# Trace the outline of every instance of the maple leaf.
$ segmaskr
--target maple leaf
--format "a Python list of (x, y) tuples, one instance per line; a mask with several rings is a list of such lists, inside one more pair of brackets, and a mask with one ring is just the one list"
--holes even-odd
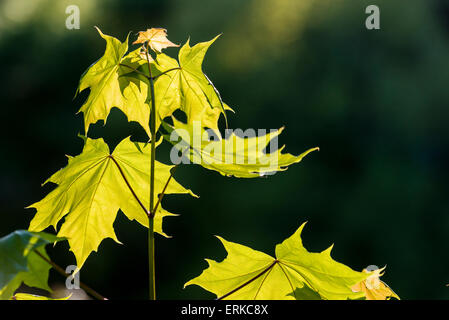
[[(400, 299), (399, 297), (389, 286), (379, 279), (384, 273), (385, 267), (381, 269), (374, 270), (369, 277), (355, 285), (351, 288), (355, 292), (362, 292), (366, 295), (366, 300), (388, 300), (392, 298)], [(363, 272), (370, 273), (367, 269), (363, 269)]]
[[(222, 138), (219, 131), (206, 131), (199, 122), (191, 125), (180, 122), (173, 117), (173, 127), (164, 122), (163, 124), (168, 133), (163, 137), (174, 145), (174, 147), (192, 163), (201, 165), (205, 168), (216, 171), (223, 175), (247, 178), (251, 178), (258, 177), (280, 171), (284, 171), (289, 165), (300, 162), (305, 156), (320, 148), (311, 148), (297, 156), (286, 153), (282, 153), (284, 147), (278, 149), (270, 153), (265, 153), (264, 150), (270, 142), (281, 134), (283, 128), (269, 132), (264, 135), (249, 137), (243, 137), (236, 135), (234, 131), (228, 138)], [(210, 141), (208, 132), (212, 132), (214, 138)]]
[(351, 291), (351, 287), (355, 284), (366, 279), (371, 274), (355, 271), (331, 258), (331, 247), (319, 253), (308, 252), (302, 245), (301, 235), (305, 222), (292, 236), (277, 246), (275, 252), (276, 258), (242, 245), (230, 242), (218, 237), (228, 254), (222, 262), (218, 262), (207, 259), (209, 266), (201, 275), (189, 281), (185, 285), (197, 285), (217, 295), (218, 299), (243, 300), (290, 300), (295, 299), (299, 300), (312, 299), (361, 299), (365, 294)]
[(117, 107), (127, 116), (128, 120), (138, 122), (150, 136), (149, 122), (150, 112), (149, 106), (147, 102), (148, 92), (148, 85), (146, 81), (140, 80), (134, 76), (130, 76), (132, 72), (147, 61), (140, 57), (140, 49), (134, 50), (125, 56), (128, 50), (128, 37), (124, 43), (113, 37), (103, 34), (100, 29), (96, 28), (100, 35), (106, 42), (106, 49), (104, 55), (96, 62), (82, 75), (77, 91), (77, 93), (89, 88), (90, 92), (86, 101), (78, 111), (84, 114), (85, 133), (87, 134), (90, 125), (102, 119), (105, 123), (112, 107)]
[[(111, 154), (108, 145), (101, 139), (95, 139), (85, 138), (85, 143), (82, 153), (75, 157), (69, 157), (68, 165), (54, 174), (44, 183), (51, 182), (59, 185), (43, 199), (29, 207), (36, 208), (37, 212), (30, 224), (29, 231), (40, 231), (50, 226), (57, 227), (57, 223), (65, 216), (65, 220), (60, 229), (58, 236), (67, 238), (77, 261), (77, 265), (80, 269), (92, 251), (96, 251), (102, 240), (109, 237), (118, 242), (113, 226), (119, 208), (131, 220), (136, 220), (141, 224), (148, 227), (149, 221), (143, 204), (149, 203), (149, 176), (151, 144), (132, 142), (129, 138), (123, 139)], [(155, 195), (161, 193), (170, 176), (170, 171), (173, 167), (156, 161), (155, 170)], [(155, 232), (166, 236), (162, 229), (162, 218), (171, 214), (159, 206), (154, 219)], [(186, 189), (172, 178), (165, 191), (166, 194), (181, 193), (194, 195), (191, 191)]]
[(190, 47), (189, 39), (180, 50), (178, 56), (179, 62), (176, 60), (164, 54), (157, 54), (155, 67), (160, 71), (155, 75), (156, 79), (155, 84), (155, 96), (158, 114), (157, 127), (158, 128), (161, 120), (171, 115), (175, 110), (180, 109), (186, 114), (188, 122), (201, 121), (207, 128), (218, 129), (218, 119), (222, 113), (226, 118), (225, 110), (233, 110), (223, 102), (218, 92), (211, 82), (205, 75), (202, 70), (202, 64), (205, 55), (209, 47), (219, 36), (207, 42), (202, 42)]
[[(128, 47), (128, 39), (122, 43), (118, 39), (104, 34), (97, 28), (100, 35), (106, 42), (106, 49), (103, 57), (96, 62), (82, 75), (77, 93), (89, 88), (90, 94), (80, 110), (84, 115), (85, 132), (87, 133), (90, 125), (100, 120), (106, 121), (111, 109), (116, 106), (127, 116), (128, 120), (138, 122), (144, 129), (149, 137), (151, 135), (149, 127), (150, 109), (149, 78), (148, 69), (141, 67), (149, 62), (142, 57), (140, 48), (126, 54)], [(219, 116), (223, 113), (227, 123), (225, 110), (233, 110), (223, 102), (219, 93), (212, 83), (202, 71), (201, 65), (208, 47), (215, 41), (216, 37), (210, 41), (197, 44), (190, 48), (189, 40), (179, 51), (179, 62), (162, 53), (158, 54), (156, 64), (151, 57), (150, 64), (154, 79), (156, 105), (157, 105), (156, 131), (159, 127), (161, 119), (171, 115), (177, 108), (186, 113), (189, 121), (201, 120), (206, 126), (217, 129)], [(159, 37), (155, 37), (154, 46), (157, 46)], [(147, 40), (150, 44), (152, 40)]]
[(38, 253), (48, 259), (45, 249), (45, 245), (61, 240), (54, 236), (46, 233), (34, 233), (23, 230), (18, 230), (0, 239), (0, 259), (1, 263), (0, 274), (0, 300), (10, 299), (13, 295), (15, 290), (23, 283), (29, 286), (51, 291), (48, 285), (48, 276), (51, 265), (39, 256)]
[(167, 30), (162, 28), (152, 28), (145, 31), (140, 31), (138, 34), (138, 39), (132, 43), (134, 44), (138, 44), (147, 42), (150, 48), (157, 53), (161, 53), (162, 49), (170, 47), (179, 47), (179, 45), (175, 44), (169, 40), (168, 41), (167, 34)]

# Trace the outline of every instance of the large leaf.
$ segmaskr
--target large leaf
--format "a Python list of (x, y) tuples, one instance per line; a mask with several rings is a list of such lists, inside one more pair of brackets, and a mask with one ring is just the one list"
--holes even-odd
[(301, 233), (305, 224), (303, 224), (293, 235), (282, 243), (276, 246), (276, 258), (242, 245), (230, 242), (219, 238), (228, 253), (227, 257), (221, 262), (212, 261), (207, 259), (209, 266), (201, 275), (186, 283), (185, 286), (195, 284), (217, 295), (218, 299), (245, 300), (265, 299), (282, 300), (288, 300), (295, 299), (302, 300), (319, 298), (324, 299), (356, 299), (364, 297), (364, 293), (356, 293), (351, 290), (351, 286), (367, 278), (370, 274), (355, 271), (331, 258), (331, 247), (319, 253), (310, 253), (302, 246)]
[(186, 114), (188, 123), (193, 123), (193, 121), (200, 121), (208, 128), (218, 129), (218, 120), (222, 112), (225, 116), (225, 110), (230, 108), (222, 102), (218, 92), (210, 81), (204, 74), (202, 70), (202, 64), (205, 54), (212, 43), (216, 40), (217, 37), (207, 42), (199, 43), (191, 47), (188, 40), (179, 51), (178, 61), (164, 54), (158, 54), (155, 66), (160, 72), (155, 82), (155, 91), (157, 111), (159, 115), (157, 126), (160, 124), (159, 120), (171, 115), (175, 110), (180, 109)]
[(191, 163), (198, 164), (208, 169), (217, 171), (223, 175), (248, 178), (258, 177), (280, 171), (284, 171), (289, 165), (300, 162), (306, 155), (313, 151), (318, 150), (318, 148), (312, 148), (297, 156), (286, 153), (282, 153), (283, 147), (271, 152), (265, 152), (266, 147), (270, 142), (281, 134), (283, 128), (258, 136), (244, 137), (237, 135), (233, 132), (228, 138), (222, 138), (219, 131), (214, 131), (211, 136), (215, 138), (210, 139), (209, 134), (210, 130), (205, 130), (199, 122), (195, 122), (193, 125), (185, 124), (173, 118), (174, 126), (171, 126), (164, 122), (163, 124), (168, 133), (165, 138), (175, 145), (173, 146)]
[(48, 284), (48, 275), (51, 265), (39, 256), (36, 251), (48, 259), (45, 249), (45, 245), (58, 241), (59, 239), (49, 234), (43, 233), (34, 233), (23, 230), (18, 230), (0, 239), (0, 300), (10, 299), (13, 295), (16, 289), (23, 283), (31, 287), (34, 287), (50, 291)]
[[(385, 267), (381, 269), (374, 270), (369, 277), (357, 284), (352, 287), (353, 292), (361, 292), (365, 293), (366, 300), (389, 300), (393, 298), (400, 300), (399, 296), (385, 283), (379, 279), (384, 273)], [(363, 272), (368, 273), (367, 269), (363, 269)]]
[[(30, 206), (36, 208), (37, 212), (29, 227), (30, 231), (39, 231), (51, 226), (56, 229), (58, 223), (65, 215), (65, 220), (57, 236), (68, 238), (71, 250), (76, 256), (78, 268), (81, 268), (89, 254), (97, 249), (102, 240), (106, 238), (111, 238), (118, 242), (113, 226), (119, 208), (131, 220), (136, 220), (144, 226), (148, 226), (148, 217), (144, 210), (137, 200), (136, 196), (144, 206), (149, 203), (150, 159), (151, 148), (150, 144), (132, 142), (129, 138), (124, 139), (115, 149), (112, 154), (103, 139), (92, 139), (86, 138), (83, 152), (75, 157), (69, 157), (68, 165), (50, 177), (45, 183), (50, 182), (59, 185), (42, 200)], [(169, 177), (172, 166), (166, 165), (156, 161), (155, 172), (155, 194), (161, 193)], [(155, 218), (155, 231), (163, 235), (162, 226), (162, 218), (171, 214), (159, 206)], [(164, 193), (193, 193), (172, 179)]]
[(125, 56), (128, 50), (128, 39), (123, 43), (115, 38), (104, 34), (97, 28), (100, 35), (106, 42), (106, 49), (104, 55), (85, 72), (81, 78), (77, 93), (89, 88), (90, 93), (86, 101), (79, 111), (84, 113), (85, 130), (87, 134), (90, 125), (102, 119), (105, 123), (112, 107), (116, 107), (123, 111), (130, 121), (136, 121), (144, 128), (150, 137), (149, 122), (149, 117), (150, 113), (147, 101), (148, 91), (148, 86), (147, 82), (135, 76), (127, 76), (145, 62), (139, 55), (139, 50), (134, 51)]

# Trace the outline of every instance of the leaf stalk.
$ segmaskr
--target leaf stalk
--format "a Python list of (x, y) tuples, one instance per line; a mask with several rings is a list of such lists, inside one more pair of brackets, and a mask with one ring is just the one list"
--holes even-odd
[[(61, 267), (54, 262), (43, 255), (38, 251), (37, 250), (33, 250), (37, 255), (45, 261), (52, 266), (53, 269), (63, 276), (63, 277), (68, 278), (69, 276), (62, 267)], [(109, 300), (82, 282), (80, 280), (80, 287), (87, 293), (96, 299), (101, 300)]]
[(151, 142), (150, 185), (150, 190), (149, 205), (150, 211), (148, 216), (149, 218), (148, 245), (149, 273), (149, 300), (156, 300), (155, 277), (155, 254), (154, 231), (154, 218), (155, 214), (154, 207), (155, 167), (156, 132), (156, 106), (154, 90), (154, 82), (151, 69), (148, 42), (146, 50), (145, 50), (148, 66), (151, 100), (150, 121)]

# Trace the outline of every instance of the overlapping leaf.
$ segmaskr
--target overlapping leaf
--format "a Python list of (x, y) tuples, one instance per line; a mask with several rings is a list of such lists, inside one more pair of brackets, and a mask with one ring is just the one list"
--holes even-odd
[[(137, 200), (136, 195), (142, 204), (149, 204), (150, 158), (151, 146), (148, 144), (133, 142), (128, 138), (124, 139), (115, 149), (112, 154), (103, 139), (92, 139), (86, 138), (83, 152), (75, 157), (69, 157), (68, 165), (50, 177), (45, 183), (50, 182), (59, 185), (42, 200), (30, 206), (37, 209), (37, 213), (31, 222), (29, 230), (34, 231), (40, 231), (52, 225), (56, 230), (58, 222), (65, 216), (65, 220), (57, 236), (68, 238), (70, 246), (76, 257), (78, 268), (81, 268), (90, 253), (96, 250), (103, 239), (111, 238), (118, 242), (113, 226), (119, 208), (131, 220), (136, 220), (144, 226), (148, 226), (148, 217)], [(156, 161), (155, 172), (155, 195), (161, 193), (169, 177), (172, 167)], [(162, 226), (162, 218), (171, 214), (160, 206), (155, 216), (155, 231), (163, 235)], [(164, 193), (193, 193), (172, 179)]]
[(202, 64), (205, 55), (209, 47), (216, 39), (217, 37), (207, 42), (199, 43), (191, 47), (189, 41), (180, 49), (178, 57), (179, 61), (164, 54), (158, 54), (155, 66), (160, 71), (155, 82), (155, 93), (158, 116), (157, 127), (159, 127), (159, 120), (171, 115), (175, 110), (180, 109), (186, 114), (188, 123), (193, 123), (193, 121), (201, 121), (205, 126), (213, 129), (217, 129), (219, 116), (223, 113), (226, 118), (225, 110), (231, 110), (227, 105), (223, 103), (218, 92), (202, 71)]
[(195, 122), (193, 125), (185, 124), (173, 118), (174, 127), (164, 123), (164, 127), (169, 133), (164, 137), (174, 144), (175, 148), (192, 163), (198, 164), (208, 169), (217, 171), (223, 175), (230, 176), (249, 178), (257, 177), (279, 171), (284, 171), (289, 165), (300, 162), (306, 155), (313, 151), (318, 150), (318, 148), (312, 148), (297, 156), (286, 153), (282, 153), (283, 147), (271, 152), (265, 152), (267, 145), (274, 139), (282, 133), (282, 128), (262, 135), (249, 137), (244, 137), (237, 135), (233, 132), (228, 138), (222, 138), (218, 131), (214, 131), (211, 140), (209, 135), (210, 130), (205, 130), (200, 122)]
[(50, 291), (48, 284), (48, 275), (51, 265), (39, 256), (36, 251), (40, 254), (48, 259), (45, 249), (45, 245), (61, 240), (54, 236), (44, 233), (34, 233), (23, 230), (18, 230), (0, 239), (0, 300), (10, 299), (13, 295), (16, 289), (23, 283), (31, 287), (34, 287)]
[(195, 284), (217, 295), (218, 299), (243, 300), (287, 300), (296, 299), (300, 300), (313, 299), (357, 299), (365, 297), (363, 292), (352, 292), (351, 287), (355, 284), (366, 279), (370, 274), (361, 272), (357, 272), (331, 258), (331, 247), (319, 253), (310, 253), (302, 246), (301, 233), (305, 224), (303, 224), (293, 235), (282, 243), (276, 246), (276, 258), (242, 245), (230, 242), (219, 238), (228, 253), (227, 257), (221, 262), (212, 261), (207, 259), (209, 266), (201, 275), (187, 282), (185, 286)]
[[(372, 272), (370, 276), (364, 280), (357, 284), (352, 287), (353, 292), (362, 292), (366, 295), (366, 300), (388, 300), (392, 298), (400, 299), (398, 295), (385, 283), (379, 279), (384, 273), (385, 268), (379, 269)], [(369, 273), (365, 268), (362, 272)]]
[[(104, 34), (98, 29), (99, 34), (106, 42), (106, 49), (104, 55), (83, 74), (78, 89), (78, 93), (89, 88), (91, 93), (79, 111), (84, 113), (85, 130), (88, 131), (90, 125), (100, 120), (106, 121), (111, 109), (116, 107), (123, 111), (130, 121), (136, 121), (144, 128), (149, 136), (150, 99), (147, 66), (141, 67), (148, 62), (142, 58), (138, 49), (126, 55), (128, 48), (128, 39), (122, 43), (118, 39)], [(151, 62), (155, 84), (155, 95), (157, 110), (156, 129), (160, 127), (160, 120), (172, 114), (175, 110), (180, 109), (186, 113), (189, 122), (201, 121), (208, 127), (217, 129), (219, 116), (223, 113), (226, 120), (225, 110), (233, 110), (223, 102), (218, 92), (208, 78), (204, 75), (201, 65), (207, 50), (216, 38), (210, 41), (199, 43), (191, 48), (189, 41), (179, 50), (178, 61), (162, 53), (157, 54), (157, 63)], [(168, 40), (164, 29), (153, 28), (139, 34), (139, 39), (134, 43), (148, 42), (157, 53), (167, 46), (176, 46)], [(147, 72), (147, 77), (141, 75)]]
[(79, 111), (84, 113), (85, 130), (87, 134), (90, 125), (95, 123), (100, 120), (106, 121), (111, 109), (116, 107), (123, 111), (130, 121), (136, 121), (144, 128), (150, 137), (149, 122), (150, 109), (147, 102), (148, 90), (148, 83), (135, 75), (127, 76), (147, 61), (140, 59), (139, 50), (134, 51), (125, 56), (128, 50), (128, 39), (123, 43), (115, 38), (104, 34), (97, 28), (100, 35), (106, 42), (106, 49), (104, 55), (96, 62), (82, 75), (77, 92), (81, 92), (89, 87), (90, 93), (86, 101)]

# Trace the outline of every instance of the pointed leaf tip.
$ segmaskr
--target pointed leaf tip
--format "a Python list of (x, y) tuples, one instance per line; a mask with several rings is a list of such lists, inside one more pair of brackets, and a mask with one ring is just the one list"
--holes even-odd
[[(227, 252), (226, 258), (222, 262), (211, 261), (208, 268), (203, 271), (201, 275), (189, 281), (188, 284), (195, 284), (225, 299), (252, 300), (258, 299), (277, 300), (295, 299), (300, 300), (307, 300), (312, 296), (316, 299), (357, 299), (363, 297), (363, 293), (352, 292), (351, 285), (367, 278), (368, 274), (355, 271), (348, 267), (330, 258), (328, 254), (330, 248), (321, 253), (310, 253), (303, 247), (300, 234), (306, 223), (305, 221), (292, 236), (276, 247), (276, 259), (261, 252), (233, 242), (226, 242), (225, 248)], [(309, 290), (292, 290), (292, 288), (305, 288)], [(215, 236), (221, 240), (221, 237)]]
[[(68, 165), (51, 176), (48, 180), (59, 185), (44, 198), (31, 206), (38, 210), (30, 224), (30, 230), (37, 231), (42, 230), (51, 225), (56, 226), (60, 220), (64, 220), (58, 235), (68, 239), (71, 250), (75, 255), (80, 268), (91, 252), (96, 251), (103, 239), (110, 238), (119, 243), (113, 225), (119, 209), (131, 220), (136, 220), (141, 224), (148, 227), (148, 217), (143, 211), (140, 204), (149, 202), (149, 183), (150, 179), (146, 161), (150, 158), (150, 148), (142, 148), (143, 143), (138, 144), (144, 152), (139, 151), (135, 144), (128, 137), (118, 144), (111, 156), (109, 148), (103, 139), (87, 139), (81, 154), (69, 159)], [(161, 193), (170, 175), (170, 166), (156, 161), (157, 175), (155, 190), (157, 194)], [(164, 192), (168, 194), (187, 194), (190, 192), (179, 184), (176, 180), (172, 179)], [(162, 218), (169, 213), (156, 216), (155, 231), (162, 234)], [(140, 203), (135, 198), (141, 199)]]

